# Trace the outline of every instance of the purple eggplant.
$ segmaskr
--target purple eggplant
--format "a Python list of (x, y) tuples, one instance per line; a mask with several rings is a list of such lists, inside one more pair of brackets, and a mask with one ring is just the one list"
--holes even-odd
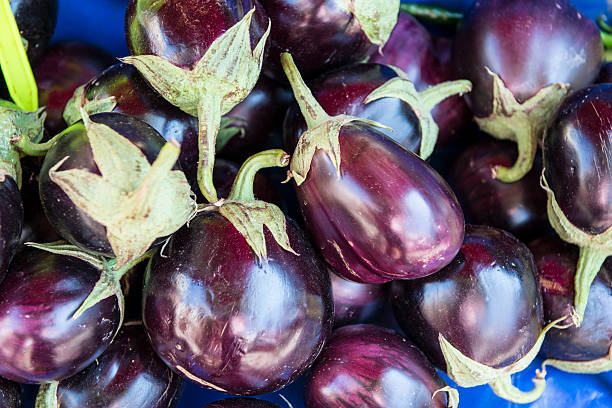
[[(68, 241), (84, 249), (110, 257), (114, 257), (107, 235), (106, 227), (96, 221), (82, 209), (74, 204), (61, 187), (52, 180), (49, 175), (49, 170), (60, 161), (67, 157), (66, 161), (61, 165), (61, 170), (80, 169), (96, 174), (101, 174), (95, 162), (85, 127), (80, 121), (66, 130), (47, 153), (40, 174), (40, 195), (42, 204), (48, 219), (59, 234)], [(150, 163), (154, 161), (164, 144), (164, 139), (149, 125), (135, 118), (117, 113), (103, 113), (90, 116), (93, 122), (106, 125), (128, 139), (140, 149)]]
[(0, 405), (4, 408), (23, 408), (23, 392), (22, 387), (18, 384), (14, 382), (7, 380), (3, 378), (0, 378)]
[(38, 86), (39, 105), (44, 106), (47, 116), (45, 123), (45, 127), (52, 137), (67, 127), (62, 117), (64, 108), (76, 89), (100, 73), (114, 62), (114, 58), (99, 48), (81, 43), (71, 42), (53, 44), (43, 55), (33, 68), (34, 75)]
[(216, 39), (227, 30), (235, 24), (252, 8), (256, 8), (252, 29), (257, 38), (261, 37), (267, 26), (266, 16), (262, 7), (257, 0), (194, 0), (190, 1), (178, 0), (166, 0), (158, 4), (145, 0), (129, 0), (125, 20), (126, 39), (131, 55), (156, 55), (166, 59), (175, 65), (184, 68), (192, 68), (201, 58)]
[(575, 279), (575, 305), (578, 325), (585, 310), (590, 286), (605, 259), (612, 254), (612, 153), (612, 140), (609, 135), (612, 130), (612, 124), (604, 118), (612, 114), (612, 84), (602, 84), (577, 91), (566, 99), (550, 122), (543, 142), (544, 174), (544, 182), (548, 193), (550, 222), (561, 238), (580, 247), (580, 252)]
[[(394, 66), (400, 68), (414, 84), (418, 92), (432, 86), (450, 80), (457, 79), (454, 74), (450, 58), (452, 41), (442, 38), (435, 38), (411, 15), (405, 12), (400, 12), (397, 24), (389, 39), (381, 52), (374, 55), (369, 62)], [(435, 121), (439, 127), (438, 144), (443, 145), (448, 143), (457, 136), (460, 132), (471, 121), (471, 113), (464, 100), (458, 96), (453, 96), (441, 102), (433, 109), (432, 114)]]
[(25, 41), (27, 53), (29, 60), (34, 62), (41, 56), (53, 34), (56, 26), (58, 14), (58, 0), (11, 0), (9, 3), (21, 35)]
[(570, 89), (579, 89), (589, 84), (596, 78), (602, 59), (602, 43), (597, 25), (565, 0), (485, 0), (475, 2), (459, 24), (454, 44), (453, 60), (459, 76), (471, 80), (475, 89), (467, 96), (467, 100), (482, 130), (497, 138), (514, 140), (518, 143), (518, 158), (512, 167), (496, 167), (496, 177), (506, 182), (516, 181), (524, 176), (531, 168), (539, 140), (549, 117), (557, 108)]
[(216, 212), (206, 212), (199, 215), (174, 235), (163, 256), (157, 258), (145, 277), (143, 321), (154, 348), (161, 358), (174, 370), (189, 379), (207, 387), (238, 395), (260, 394), (279, 389), (299, 376), (315, 360), (332, 328), (332, 301), (331, 288), (327, 271), (295, 224), (287, 223), (287, 233), (292, 247), (300, 256), (283, 249), (275, 243), (270, 232), (266, 229), (267, 260), (258, 261), (245, 239), (229, 220)]
[(18, 186), (12, 176), (4, 175), (4, 179), (0, 183), (0, 202), (2, 202), (3, 209), (0, 218), (0, 282), (5, 278), (9, 265), (17, 250), (21, 235), (24, 215), (23, 205)]
[(181, 393), (183, 382), (182, 378), (168, 368), (157, 356), (151, 347), (141, 324), (132, 323), (122, 328), (109, 348), (91, 365), (76, 375), (61, 381), (58, 390), (58, 403), (63, 408), (101, 407), (110, 408), (172, 408), (177, 406)]
[(220, 400), (207, 405), (203, 408), (279, 408), (279, 406), (270, 402), (262, 400), (250, 398), (230, 398), (228, 399)]
[(369, 323), (379, 316), (387, 302), (387, 297), (390, 287), (389, 285), (357, 283), (340, 277), (330, 270), (329, 272), (331, 280), (334, 304), (334, 327), (339, 327), (351, 324)]
[[(503, 373), (509, 379), (509, 366), (528, 358), (527, 364), (534, 358), (540, 346), (543, 320), (541, 300), (536, 281), (534, 259), (527, 247), (511, 235), (501, 230), (483, 226), (467, 225), (464, 242), (457, 256), (449, 265), (434, 275), (421, 279), (405, 281), (394, 281), (392, 288), (392, 298), (394, 314), (401, 328), (437, 367), (447, 372), (460, 385), (474, 385), (473, 378), (456, 375), (456, 361), (449, 352), (448, 344), (465, 357), (490, 369), (505, 368)], [(541, 381), (528, 399), (521, 400), (500, 391), (499, 376), (478, 383), (491, 383), (494, 390), (499, 395), (517, 402), (528, 402), (538, 397), (543, 390)]]
[(25, 383), (37, 383), (61, 380), (77, 373), (94, 361), (110, 344), (119, 327), (120, 310), (117, 298), (110, 297), (100, 302), (74, 320), (73, 315), (92, 289), (101, 272), (90, 264), (74, 258), (49, 253), (34, 249), (26, 249), (18, 254), (11, 264), (8, 275), (0, 287), (0, 331), (4, 333), (0, 353), (0, 375), (15, 381)]
[(310, 408), (342, 408), (346, 407), (379, 408), (411, 407), (420, 408), (437, 408), (450, 407), (443, 392), (437, 392), (446, 386), (432, 365), (417, 347), (391, 330), (371, 325), (353, 325), (337, 329), (333, 334), (312, 369), (311, 377), (305, 391), (306, 405)]
[[(359, 12), (358, 8), (364, 1), (334, 0), (321, 0), (306, 2), (298, 2), (290, 0), (260, 0), (272, 22), (270, 57), (265, 72), (280, 80), (284, 79), (279, 57), (282, 52), (288, 52), (292, 54), (299, 69), (305, 77), (311, 78), (330, 69), (362, 61), (374, 53), (385, 44), (396, 23), (399, 10), (399, 1), (379, 0), (368, 0), (371, 4), (370, 10)], [(374, 12), (379, 14), (373, 16)]]
[(505, 183), (495, 179), (493, 175), (493, 169), (497, 166), (511, 166), (516, 156), (516, 150), (514, 145), (508, 142), (489, 140), (480, 140), (466, 149), (455, 161), (451, 175), (452, 180), (451, 184), (461, 204), (467, 219), (472, 223), (491, 226), (505, 230), (522, 239), (528, 239), (542, 234), (549, 226), (546, 210), (546, 193), (539, 187), (539, 180), (541, 173), (541, 165), (537, 165), (522, 179), (513, 183)]
[(464, 235), (464, 219), (456, 197), (443, 179), (421, 159), (383, 134), (374, 127), (358, 118), (341, 115), (334, 117), (328, 116), (303, 83), (289, 54), (283, 54), (283, 64), (310, 129), (301, 136), (291, 162), (291, 173), (296, 182), (298, 198), (306, 224), (316, 245), (328, 263), (344, 278), (362, 283), (383, 283), (395, 279), (410, 279), (429, 275), (448, 265), (459, 249)]
[(542, 294), (545, 320), (549, 322), (569, 315), (561, 324), (566, 324), (571, 327), (551, 330), (547, 335), (541, 350), (547, 358), (554, 360), (548, 362), (559, 368), (573, 372), (596, 373), (612, 369), (612, 358), (610, 351), (612, 340), (612, 316), (609, 312), (612, 308), (612, 261), (605, 262), (593, 282), (589, 295), (589, 302), (581, 325), (577, 327), (572, 325), (574, 290), (574, 278), (578, 256), (578, 249), (574, 246), (566, 243), (556, 237), (546, 237), (532, 242), (529, 246), (534, 256), (538, 271), (539, 285)]

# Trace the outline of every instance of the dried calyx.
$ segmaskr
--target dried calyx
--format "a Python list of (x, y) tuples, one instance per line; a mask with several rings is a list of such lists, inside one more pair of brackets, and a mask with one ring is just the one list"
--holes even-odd
[(494, 170), (495, 178), (508, 183), (518, 181), (529, 172), (533, 165), (539, 139), (544, 131), (548, 119), (553, 111), (557, 109), (570, 90), (569, 84), (556, 83), (541, 89), (533, 96), (522, 103), (518, 102), (499, 76), (487, 68), (487, 72), (492, 76), (493, 85), (492, 106), (492, 113), (486, 118), (475, 117), (475, 120), (483, 131), (500, 140), (510, 140), (517, 143), (518, 151), (518, 158), (512, 167), (497, 166)]
[(400, 6), (400, 0), (352, 0), (349, 6), (352, 13), (360, 24), (361, 28), (372, 44), (376, 45), (381, 49), (385, 45), (397, 23)]
[(430, 87), (420, 92), (417, 91), (413, 84), (402, 70), (396, 67), (392, 67), (398, 75), (398, 77), (391, 79), (368, 95), (364, 102), (366, 104), (376, 100), (389, 97), (392, 98), (397, 98), (408, 104), (419, 120), (421, 135), (420, 150), (419, 155), (424, 161), (430, 156), (434, 149), (437, 140), (439, 128), (434, 120), (431, 112), (437, 104), (449, 97), (457, 94), (461, 95), (472, 90), (472, 85), (470, 81), (464, 80), (447, 81)]
[(612, 346), (611, 344), (607, 355), (597, 359), (585, 361), (570, 361), (554, 359), (548, 359), (543, 362), (542, 367), (544, 371), (546, 366), (551, 366), (563, 371), (571, 373), (588, 374), (599, 374), (605, 372), (612, 371)]
[(198, 184), (203, 195), (211, 204), (219, 201), (212, 180), (214, 161), (216, 137), (220, 127), (222, 115), (227, 113), (247, 96), (255, 85), (261, 70), (265, 44), (270, 32), (270, 25), (252, 51), (249, 30), (254, 10), (253, 8), (241, 20), (213, 42), (205, 54), (196, 64), (193, 69), (183, 69), (158, 56), (151, 55), (133, 56), (121, 59), (123, 62), (134, 65), (151, 85), (168, 101), (190, 115), (198, 117), (199, 123), (199, 143)]

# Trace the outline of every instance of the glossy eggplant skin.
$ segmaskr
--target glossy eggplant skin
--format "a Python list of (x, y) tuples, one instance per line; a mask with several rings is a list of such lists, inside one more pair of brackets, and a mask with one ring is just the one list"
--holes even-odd
[(305, 1), (283, 0), (260, 0), (266, 11), (272, 23), (270, 39), (270, 57), (268, 61), (268, 66), (264, 68), (264, 72), (281, 81), (285, 79), (280, 63), (280, 53), (289, 52), (293, 57), (301, 75), (307, 78), (312, 78), (325, 71), (345, 65), (362, 61), (377, 50), (376, 46), (371, 43), (363, 31), (359, 22), (349, 10), (351, 6), (349, 0), (325, 0)]
[(24, 214), (23, 205), (19, 189), (16, 182), (11, 176), (5, 175), (4, 180), (0, 181), (0, 201), (2, 204), (2, 211), (0, 215), (0, 283), (6, 275), (10, 264), (17, 250), (22, 229)]
[(205, 408), (279, 408), (279, 406), (264, 400), (255, 399), (251, 398), (230, 398), (214, 402), (204, 407)]
[[(113, 257), (112, 249), (106, 235), (106, 228), (76, 206), (72, 202), (62, 189), (49, 178), (49, 169), (65, 157), (70, 156), (59, 169), (64, 170), (77, 168), (89, 171), (95, 174), (100, 174), (94, 161), (91, 147), (84, 127), (77, 125), (70, 128), (52, 147), (47, 153), (41, 169), (39, 185), (41, 201), (46, 215), (54, 228), (64, 239), (80, 247), (109, 257)], [(165, 141), (154, 129), (144, 122), (132, 117), (116, 113), (102, 113), (90, 116), (91, 121), (107, 125), (123, 136), (127, 138), (139, 148), (152, 164)]]
[(151, 347), (141, 324), (131, 324), (123, 327), (109, 348), (94, 363), (78, 374), (60, 382), (58, 390), (58, 402), (62, 408), (121, 408), (125, 407), (138, 408), (172, 408), (177, 406), (181, 393), (183, 381), (179, 375), (171, 371), (157, 356)]
[(578, 91), (568, 97), (563, 103), (550, 123), (543, 142), (544, 159), (546, 180), (554, 193), (556, 201), (567, 218), (572, 224), (585, 232), (592, 234), (602, 233), (612, 226), (612, 157), (612, 139), (608, 136), (612, 129), (612, 123), (606, 119), (612, 114), (612, 84), (601, 84)]
[[(341, 68), (325, 74), (309, 83), (310, 90), (326, 112), (331, 116), (345, 114), (378, 122), (394, 130), (380, 129), (381, 133), (394, 140), (412, 152), (418, 152), (421, 136), (419, 120), (414, 111), (409, 105), (396, 98), (385, 98), (374, 101), (367, 105), (363, 103), (369, 94), (397, 75), (390, 67), (378, 64), (357, 64)], [(296, 102), (288, 109), (284, 124), (284, 132), (285, 144), (288, 151), (293, 151), (299, 138), (308, 128)]]
[(512, 363), (524, 356), (535, 343), (542, 327), (542, 304), (536, 281), (534, 260), (528, 248), (509, 233), (489, 227), (467, 225), (465, 239), (460, 251), (450, 265), (430, 277), (408, 281), (395, 281), (392, 286), (392, 299), (394, 315), (402, 329), (438, 368), (445, 370), (446, 364), (439, 346), (438, 333), (442, 334), (454, 347), (473, 360), (492, 367), (502, 367)]
[(152, 88), (148, 84), (135, 67), (129, 64), (119, 63), (110, 67), (95, 78), (88, 82), (84, 90), (86, 100), (102, 99), (114, 97), (116, 102), (113, 112), (132, 116), (145, 122), (155, 129), (165, 140), (169, 141), (173, 139), (181, 144), (179, 162), (189, 181), (194, 186), (197, 174), (198, 149), (197, 145), (198, 123), (196, 118), (189, 115), (168, 102)]
[(493, 178), (493, 169), (497, 166), (512, 166), (516, 157), (516, 146), (510, 142), (494, 140), (490, 138), (480, 140), (463, 151), (455, 161), (451, 174), (451, 184), (462, 206), (466, 217), (470, 223), (490, 226), (502, 229), (511, 233), (522, 240), (527, 240), (542, 234), (549, 226), (546, 207), (547, 199), (546, 193), (540, 186), (541, 166), (536, 163), (529, 173), (518, 182), (510, 183), (502, 182)]
[(352, 325), (338, 329), (334, 332), (312, 370), (312, 375), (305, 391), (306, 405), (310, 408), (338, 408), (351, 407), (374, 408), (398, 408), (410, 406), (416, 408), (446, 408), (444, 393), (439, 393), (432, 399), (434, 392), (444, 387), (444, 383), (431, 364), (417, 347), (391, 330), (371, 325)]
[(387, 302), (387, 300), (390, 290), (390, 285), (386, 284), (365, 284), (357, 283), (340, 277), (331, 270), (329, 271), (332, 287), (334, 306), (334, 328), (354, 324), (368, 323), (375, 319), (382, 311)]
[[(399, 68), (406, 73), (408, 79), (414, 83), (416, 90), (421, 91), (429, 87), (449, 80), (460, 79), (454, 74), (450, 60), (452, 41), (444, 38), (434, 38), (411, 14), (400, 11), (397, 25), (380, 53), (375, 53), (369, 62), (394, 66)], [(453, 96), (439, 103), (432, 111), (433, 118), (439, 127), (438, 145), (446, 144), (456, 137), (471, 119), (471, 113), (464, 100), (459, 96)]]
[(4, 408), (23, 408), (23, 404), (22, 399), (23, 391), (20, 385), (14, 382), (5, 379), (0, 377), (0, 406)]
[(9, 3), (22, 37), (26, 39), (28, 43), (27, 52), (28, 57), (31, 62), (36, 61), (44, 51), (55, 30), (58, 14), (58, 0), (11, 0)]
[(27, 249), (20, 252), (12, 262), (7, 276), (0, 286), (0, 330), (4, 333), (0, 353), (0, 375), (11, 380), (23, 383), (39, 383), (67, 378), (87, 367), (109, 346), (118, 327), (120, 318), (119, 306), (116, 297), (110, 297), (93, 306), (75, 320), (71, 317), (92, 290), (101, 272), (84, 261), (69, 257), (57, 255), (34, 249)]
[(463, 214), (454, 194), (445, 181), (421, 159), (370, 126), (350, 123), (342, 128), (339, 137), (341, 154), (340, 177), (328, 156), (321, 149), (315, 152), (307, 178), (297, 189), (298, 201), (316, 247), (341, 277), (360, 283), (383, 283), (395, 279), (413, 279), (434, 273), (452, 261), (463, 241), (464, 229)]
[(200, 60), (214, 40), (240, 20), (254, 6), (256, 10), (251, 27), (252, 47), (266, 30), (268, 21), (262, 7), (257, 0), (165, 0), (154, 2), (147, 0), (130, 0), (127, 7), (125, 19), (125, 27), (127, 44), (131, 55), (158, 55), (183, 68), (192, 68)]
[[(608, 354), (612, 339), (612, 316), (610, 312), (612, 308), (612, 261), (608, 260), (603, 265), (591, 286), (584, 318), (580, 327), (572, 326), (562, 330), (552, 329), (546, 336), (542, 349), (543, 354), (549, 358), (571, 361), (588, 361), (604, 357)], [(563, 241), (557, 237), (545, 237), (532, 242), (528, 245), (534, 256), (538, 272), (539, 286), (542, 293), (545, 321), (550, 322), (567, 315), (571, 314), (574, 301), (574, 278), (578, 256), (578, 248)], [(569, 318), (559, 324), (572, 324)]]
[(292, 248), (301, 256), (296, 256), (278, 246), (265, 229), (268, 262), (258, 263), (245, 240), (230, 222), (219, 214), (207, 212), (199, 215), (174, 235), (166, 250), (165, 258), (159, 257), (145, 278), (143, 297), (143, 320), (153, 346), (158, 354), (172, 369), (201, 384), (214, 387), (236, 395), (252, 395), (274, 391), (294, 380), (311, 364), (319, 353), (332, 328), (333, 303), (329, 278), (325, 267), (309, 245), (301, 232), (292, 222), (287, 222), (287, 231)]
[(114, 58), (101, 49), (87, 44), (75, 42), (55, 43), (48, 48), (33, 68), (34, 75), (38, 86), (39, 106), (45, 106), (46, 115), (45, 128), (52, 137), (67, 127), (62, 116), (66, 104), (73, 94), (76, 88), (86, 83), (114, 63)]
[(453, 59), (457, 75), (472, 82), (473, 90), (465, 97), (476, 117), (488, 117), (492, 108), (492, 77), (487, 73), (486, 68), (499, 75), (520, 104), (536, 94), (540, 89), (555, 83), (567, 83), (574, 89), (579, 89), (593, 82), (598, 73), (602, 58), (602, 45), (599, 32), (595, 24), (565, 0), (547, 1), (517, 0), (481, 0), (473, 3), (458, 26), (454, 44)]

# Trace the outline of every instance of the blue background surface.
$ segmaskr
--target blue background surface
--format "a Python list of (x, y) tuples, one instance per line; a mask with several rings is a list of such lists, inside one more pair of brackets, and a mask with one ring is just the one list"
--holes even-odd
[[(612, 407), (612, 373), (595, 376), (566, 374), (551, 368), (548, 375), (547, 390), (541, 399), (530, 405), (515, 405), (496, 397), (486, 385), (469, 389), (460, 389), (461, 407), (470, 408), (487, 408), (493, 406), (497, 408), (521, 407), (546, 408), (597, 408)], [(97, 45), (118, 57), (128, 55), (123, 29), (126, 0), (60, 0), (59, 21), (53, 41), (68, 40), (78, 40)], [(185, 388), (179, 408), (202, 407), (208, 403), (228, 396), (218, 392), (206, 390), (189, 382)], [(284, 401), (276, 394), (281, 394), (290, 400), (294, 408), (304, 408), (302, 393), (305, 379), (301, 378), (279, 392), (258, 397), (285, 406)], [(612, 10), (612, 6), (608, 6), (605, 0), (573, 1), (585, 14), (592, 18)], [(537, 361), (526, 370), (515, 376), (516, 383), (523, 389), (527, 390), (532, 387), (531, 379), (541, 362)], [(463, 10), (471, 4), (471, 0), (442, 0), (437, 3), (456, 10)]]

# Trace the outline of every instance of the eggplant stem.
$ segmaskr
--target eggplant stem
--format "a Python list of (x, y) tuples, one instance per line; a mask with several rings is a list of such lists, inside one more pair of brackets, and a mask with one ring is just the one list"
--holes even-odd
[(541, 372), (537, 371), (536, 378), (533, 379), (534, 387), (531, 391), (522, 391), (513, 385), (512, 382), (511, 375), (505, 375), (496, 379), (489, 384), (494, 393), (500, 397), (512, 402), (520, 404), (525, 404), (530, 403), (538, 399), (544, 393), (546, 386), (546, 382), (544, 377), (545, 371)]
[(463, 18), (463, 14), (460, 12), (451, 10), (440, 6), (420, 3), (404, 3), (400, 5), (400, 10), (423, 20), (439, 24), (446, 24), (453, 25)]
[(554, 359), (548, 359), (543, 362), (542, 369), (545, 369), (546, 366), (551, 366), (565, 372), (584, 374), (598, 374), (609, 371), (612, 371), (612, 346), (611, 344), (607, 355), (597, 359), (586, 361), (569, 361)]
[(290, 156), (282, 150), (278, 149), (271, 149), (256, 154), (248, 158), (241, 167), (236, 177), (229, 196), (227, 200), (240, 201), (251, 201), (255, 200), (253, 189), (254, 181), (256, 175), (258, 171), (264, 168), (275, 167), (284, 167), (288, 165)]
[(53, 381), (41, 385), (38, 392), (35, 403), (35, 408), (59, 408), (57, 393), (59, 382), (57, 381)]
[(421, 102), (421, 106), (424, 110), (431, 111), (442, 101), (454, 95), (460, 95), (472, 91), (472, 83), (468, 80), (454, 80), (440, 83), (436, 85), (427, 88), (420, 92), (419, 95)]
[(215, 149), (216, 137), (219, 131), (222, 115), (221, 110), (222, 98), (210, 95), (200, 101), (198, 108), (199, 133), (198, 137), (199, 153), (197, 176), (198, 185), (202, 194), (210, 204), (218, 202), (216, 189), (213, 182), (213, 175), (215, 156)]
[[(47, 152), (57, 140), (67, 132), (63, 131), (47, 141), (48, 142), (38, 143), (33, 142), (24, 135), (20, 135), (18, 139), (13, 142), (16, 148), (26, 155), (28, 156), (43, 157)], [(74, 126), (83, 126), (83, 124), (79, 124)], [(73, 130), (72, 126), (70, 129)]]
[(537, 131), (530, 123), (525, 123), (515, 128), (515, 134), (518, 151), (518, 156), (512, 167), (497, 166), (494, 170), (497, 179), (504, 182), (509, 183), (515, 182), (521, 179), (531, 170), (537, 150)]
[(580, 247), (579, 257), (575, 277), (575, 293), (574, 306), (576, 313), (577, 326), (581, 325), (587, 305), (591, 284), (597, 275), (603, 263), (610, 254), (609, 252), (598, 249), (586, 247)]
[(324, 110), (305, 83), (291, 55), (285, 52), (281, 54), (281, 62), (285, 73), (289, 81), (299, 107), (309, 129), (312, 129), (331, 118)]

